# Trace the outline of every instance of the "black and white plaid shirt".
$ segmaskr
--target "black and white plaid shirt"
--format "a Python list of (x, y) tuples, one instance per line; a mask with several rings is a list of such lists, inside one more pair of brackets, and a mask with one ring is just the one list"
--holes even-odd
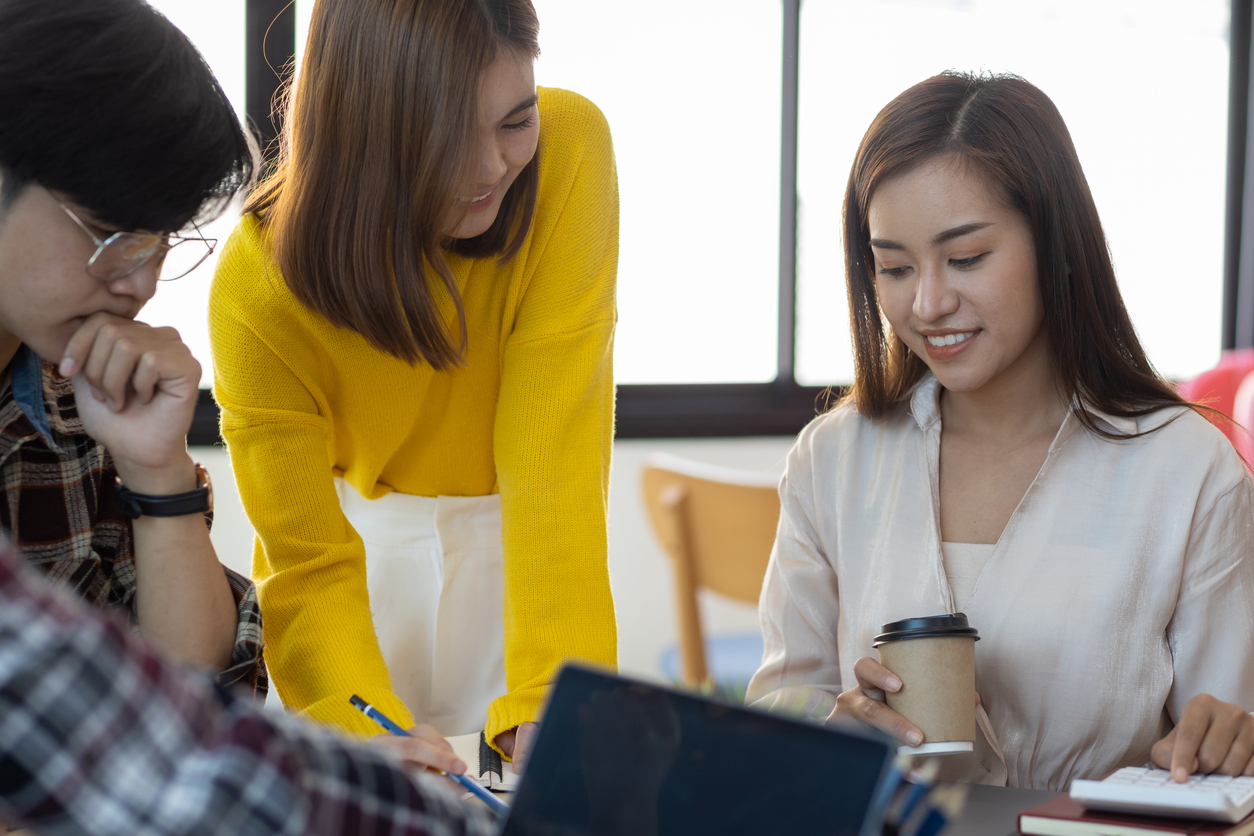
[(88, 834), (95, 836), (250, 836), (254, 834), (314, 834), (472, 836), (496, 832), (485, 810), (459, 800), (447, 780), (429, 773), (412, 777), (373, 751), (287, 716), (263, 712), (252, 700), (239, 698), (207, 678), (161, 661), (127, 625), (86, 607), (61, 587), (49, 585), (24, 566), (13, 547), (0, 543), (0, 815), (11, 824), (29, 826), (45, 836)]
[[(115, 504), (116, 472), (107, 451), (83, 430), (70, 380), (59, 377), (48, 363), (23, 346), (0, 377), (0, 525), (21, 547), (27, 561), (51, 579), (66, 585), (99, 609), (123, 609), (135, 624), (136, 583), (131, 522)], [(249, 579), (224, 567), (237, 607), (237, 628), (230, 666), (218, 676), (223, 685), (245, 685), (263, 697), (268, 685), (262, 653), (261, 617), (255, 588)]]

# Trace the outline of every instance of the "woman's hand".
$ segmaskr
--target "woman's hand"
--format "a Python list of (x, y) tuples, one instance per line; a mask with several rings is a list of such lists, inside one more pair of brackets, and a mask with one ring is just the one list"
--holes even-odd
[(896, 693), (902, 686), (901, 680), (878, 661), (869, 657), (862, 657), (855, 662), (854, 671), (858, 686), (842, 693), (837, 697), (836, 706), (827, 719), (828, 723), (838, 717), (850, 717), (885, 732), (911, 746), (919, 746), (923, 741), (923, 733), (901, 715), (889, 708), (883, 700), (885, 693)]
[(466, 773), (467, 765), (457, 757), (450, 743), (430, 724), (419, 724), (408, 729), (409, 738), (388, 734), (382, 734), (368, 739), (367, 743), (408, 767), (420, 769), (434, 768), (452, 774), (460, 775)]
[(497, 745), (512, 761), (512, 766), (514, 774), (521, 774), (523, 770), (525, 761), (538, 730), (537, 723), (529, 722), (499, 734), (495, 739)]
[(1227, 775), (1254, 775), (1254, 718), (1241, 706), (1223, 702), (1208, 694), (1199, 694), (1187, 703), (1175, 728), (1152, 747), (1151, 758), (1156, 766), (1170, 770), (1174, 781), (1184, 783), (1192, 773), (1217, 773)]

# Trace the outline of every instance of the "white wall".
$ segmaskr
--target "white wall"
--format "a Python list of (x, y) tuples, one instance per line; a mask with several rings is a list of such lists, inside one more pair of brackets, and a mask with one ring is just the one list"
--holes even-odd
[[(649, 679), (661, 679), (659, 660), (664, 649), (676, 640), (671, 564), (652, 535), (640, 495), (639, 478), (645, 457), (654, 452), (666, 452), (711, 464), (780, 475), (792, 438), (773, 438), (691, 440), (624, 440), (615, 442), (609, 512), (609, 563), (618, 621), (620, 669), (626, 674)], [(251, 563), (253, 532), (240, 504), (227, 453), (220, 448), (195, 448), (192, 455), (209, 469), (215, 489), (215, 520), (212, 537), (221, 560), (232, 568), (247, 574)], [(756, 608), (708, 594), (702, 601), (704, 625), (708, 634), (757, 630)]]

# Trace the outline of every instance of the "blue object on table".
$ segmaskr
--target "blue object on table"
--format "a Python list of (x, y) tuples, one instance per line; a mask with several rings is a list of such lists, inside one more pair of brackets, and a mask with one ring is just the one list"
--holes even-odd
[[(721, 634), (707, 638), (706, 643), (707, 668), (719, 694), (732, 701), (743, 702), (748, 683), (761, 664), (764, 642), (760, 632)], [(660, 659), (660, 666), (664, 675), (673, 682), (681, 682), (681, 665), (678, 646), (671, 644), (663, 652)]]
[[(453, 780), (473, 794), (486, 804), (496, 813), (502, 815), (508, 814), (510, 807), (498, 799), (489, 791), (473, 780), (463, 775), (456, 775), (441, 771), (441, 774)], [(407, 732), (376, 708), (355, 694), (350, 696), (350, 701), (356, 708), (391, 734), (402, 737), (412, 737)]]

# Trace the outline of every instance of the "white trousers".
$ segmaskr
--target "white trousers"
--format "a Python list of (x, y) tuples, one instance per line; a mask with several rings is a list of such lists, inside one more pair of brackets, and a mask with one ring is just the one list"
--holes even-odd
[(405, 703), (419, 723), (430, 723), (445, 737), (483, 730), (489, 704), (506, 691), (503, 655), (503, 560), (500, 495), (473, 497), (420, 497), (393, 492), (377, 500), (366, 500), (339, 477), (335, 482), (343, 512), (365, 543), (367, 585), (376, 636), (389, 669), (393, 690)]

